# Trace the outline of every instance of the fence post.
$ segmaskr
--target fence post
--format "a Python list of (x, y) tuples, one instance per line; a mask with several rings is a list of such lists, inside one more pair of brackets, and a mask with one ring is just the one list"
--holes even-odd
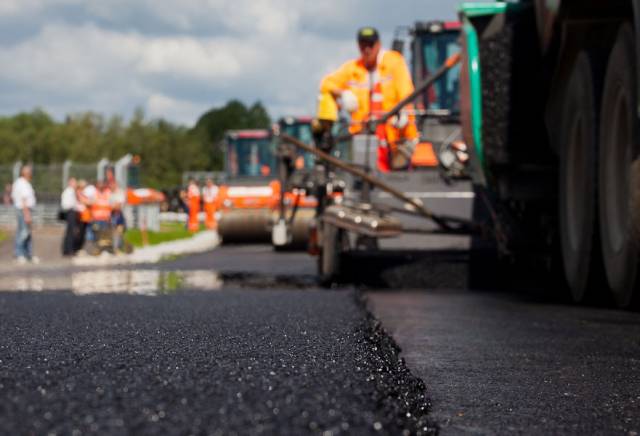
[(68, 178), (69, 180), (70, 168), (73, 162), (70, 160), (66, 160), (63, 165), (62, 172), (62, 190), (66, 189)]
[(105, 171), (106, 167), (109, 165), (109, 161), (107, 158), (103, 158), (98, 162), (97, 167), (97, 172), (96, 181), (99, 182), (103, 182), (105, 178)]
[(115, 173), (114, 175), (117, 183), (120, 188), (126, 190), (129, 184), (128, 179), (127, 168), (130, 164), (133, 158), (132, 154), (126, 154), (115, 163)]
[(13, 167), (13, 181), (17, 180), (20, 176), (20, 172), (22, 167), (22, 162), (20, 161), (16, 161)]

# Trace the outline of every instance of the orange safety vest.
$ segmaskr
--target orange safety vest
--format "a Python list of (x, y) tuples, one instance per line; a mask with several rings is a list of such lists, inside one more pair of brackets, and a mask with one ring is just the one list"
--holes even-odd
[[(387, 126), (383, 124), (377, 124), (375, 133), (378, 140), (378, 166), (380, 170), (386, 172), (390, 171), (389, 154), (389, 145), (387, 139)], [(383, 112), (382, 100), (383, 100), (381, 83), (378, 80), (371, 91), (370, 97), (372, 118), (377, 120)]]
[(200, 209), (200, 191), (196, 185), (189, 185), (187, 192), (187, 196), (189, 205), (189, 210), (188, 229), (194, 232), (199, 230), (199, 221), (198, 216)]
[[(414, 88), (408, 68), (404, 59), (400, 53), (381, 50), (378, 59), (376, 69), (373, 73), (368, 71), (360, 59), (353, 60), (346, 63), (336, 71), (324, 77), (320, 86), (321, 97), (326, 93), (350, 90), (356, 95), (358, 102), (358, 110), (351, 114), (351, 124), (349, 128), (350, 133), (354, 134), (362, 132), (369, 117), (378, 118), (390, 110), (399, 102), (413, 92)], [(379, 140), (384, 140), (379, 145), (378, 163), (381, 171), (388, 171), (390, 167), (389, 162), (389, 148), (394, 153), (398, 142), (403, 139), (414, 140), (419, 136), (415, 121), (415, 117), (412, 113), (409, 117), (409, 123), (402, 129), (395, 128), (390, 122), (385, 125), (379, 125), (375, 133)], [(409, 112), (413, 109), (413, 105), (407, 105), (404, 109)], [(372, 73), (375, 77), (375, 83), (370, 84)]]
[(91, 207), (91, 213), (93, 221), (109, 221), (111, 217), (111, 206), (110, 197), (111, 193), (108, 189), (103, 191), (98, 191), (96, 194), (95, 199)]
[(91, 220), (92, 216), (90, 208), (83, 204), (82, 203), (79, 207), (78, 211), (79, 215), (79, 220), (83, 223), (89, 223)]

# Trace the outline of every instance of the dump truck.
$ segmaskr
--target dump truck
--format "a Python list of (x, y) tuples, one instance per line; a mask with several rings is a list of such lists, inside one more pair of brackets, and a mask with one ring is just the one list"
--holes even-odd
[(225, 176), (218, 193), (218, 231), (223, 243), (236, 242), (269, 242), (271, 237), (272, 214), (276, 206), (279, 191), (274, 144), (270, 130), (266, 129), (248, 129), (227, 131), (223, 142), (224, 152)]
[(640, 41), (640, 0), (516, 0), (507, 2), (464, 3), (459, 9), (463, 25), (463, 60), (461, 74), (461, 117), (465, 141), (472, 151), (473, 180), (479, 194), (491, 211), (497, 250), (502, 255), (516, 259), (535, 253), (546, 258), (550, 268), (559, 270), (570, 296), (577, 302), (600, 296), (606, 289), (620, 307), (630, 307), (640, 300), (638, 261), (640, 242), (640, 149), (638, 100)]

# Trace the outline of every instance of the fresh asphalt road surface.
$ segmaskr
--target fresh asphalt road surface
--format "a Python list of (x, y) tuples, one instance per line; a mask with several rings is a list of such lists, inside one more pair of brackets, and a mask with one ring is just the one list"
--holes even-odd
[[(290, 434), (431, 434), (435, 428), (427, 419), (428, 404), (423, 383), (412, 375), (398, 356), (394, 343), (367, 314), (354, 289), (326, 290), (312, 286), (305, 274), (314, 269), (312, 260), (298, 253), (283, 253), (279, 259), (263, 247), (225, 247), (212, 252), (142, 269), (125, 268), (90, 271), (83, 269), (38, 272), (27, 268), (2, 281), (0, 296), (0, 434)], [(287, 273), (302, 277), (301, 281), (277, 279)], [(221, 274), (201, 269), (208, 265), (220, 269)], [(285, 262), (290, 268), (276, 269)]]
[(506, 434), (603, 434), (636, 435), (640, 433), (640, 314), (614, 310), (568, 306), (533, 293), (504, 293), (461, 290), (425, 291), (373, 291), (366, 293), (370, 308), (401, 347), (409, 368), (425, 382), (433, 407), (431, 416), (438, 424), (442, 435), (471, 434), (495, 435)]
[[(302, 253), (274, 253), (269, 246), (225, 246), (211, 252), (177, 259), (154, 265), (108, 269), (15, 270), (3, 276), (0, 293), (0, 434), (326, 434), (396, 434), (438, 431), (442, 434), (613, 434), (636, 436), (640, 433), (640, 314), (609, 309), (575, 307), (550, 296), (551, 290), (471, 291), (469, 286), (496, 272), (482, 266), (468, 252), (469, 238), (408, 236), (381, 243), (387, 251), (349, 257), (350, 278), (361, 284), (323, 290), (314, 282), (315, 260)], [(465, 184), (441, 186), (426, 179), (421, 192), (410, 193), (443, 214), (471, 217), (473, 198)], [(394, 342), (381, 329), (376, 318), (402, 349), (403, 365)], [(371, 318), (360, 303), (361, 296), (376, 319)]]
[[(436, 273), (428, 290), (364, 290), (367, 306), (401, 347), (407, 366), (399, 360), (396, 347), (364, 310), (352, 288), (324, 290), (312, 284), (313, 260), (300, 253), (274, 253), (265, 246), (231, 246), (141, 269), (48, 272), (43, 287), (59, 291), (27, 292), (0, 292), (0, 434), (139, 434), (398, 434), (432, 430), (437, 425), (441, 434), (608, 434), (637, 435), (640, 427), (640, 314), (622, 311), (569, 306), (534, 292), (484, 292), (464, 290), (455, 274)], [(446, 252), (438, 263), (453, 263), (452, 272), (462, 273), (464, 262)], [(31, 282), (6, 282), (1, 286), (9, 291), (12, 283), (27, 291)], [(429, 276), (429, 266), (422, 266), (421, 274)]]

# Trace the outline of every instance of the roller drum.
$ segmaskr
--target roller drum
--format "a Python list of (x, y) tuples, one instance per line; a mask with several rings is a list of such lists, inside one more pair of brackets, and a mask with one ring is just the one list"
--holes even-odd
[(236, 210), (224, 211), (218, 224), (218, 233), (222, 240), (222, 243), (251, 242), (259, 243), (264, 242), (269, 242), (271, 238), (270, 226), (271, 222), (271, 212), (268, 210), (256, 210), (244, 209), (242, 210)]

